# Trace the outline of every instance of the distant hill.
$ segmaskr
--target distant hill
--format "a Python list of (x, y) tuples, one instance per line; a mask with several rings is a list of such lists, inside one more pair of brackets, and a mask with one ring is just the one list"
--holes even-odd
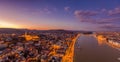
[(0, 33), (22, 33), (29, 30), (26, 29), (19, 29), (7, 28), (0, 28)]
[(38, 32), (36, 33), (41, 32), (52, 32), (50, 33), (55, 32), (65, 32), (69, 33), (70, 32), (71, 33), (72, 32), (85, 33), (91, 33), (91, 31), (79, 31), (67, 30), (61, 29), (49, 30), (34, 30), (24, 29), (20, 29), (8, 28), (0, 28), (0, 33), (9, 33), (7, 34), (14, 33), (19, 33), (32, 32)]

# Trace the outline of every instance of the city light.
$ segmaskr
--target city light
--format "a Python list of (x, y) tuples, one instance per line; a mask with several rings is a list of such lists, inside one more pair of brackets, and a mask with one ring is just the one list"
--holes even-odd
[(120, 62), (120, 0), (0, 0), (0, 62)]

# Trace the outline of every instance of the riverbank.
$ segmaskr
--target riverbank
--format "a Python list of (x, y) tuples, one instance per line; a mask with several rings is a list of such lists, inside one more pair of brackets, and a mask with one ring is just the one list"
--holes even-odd
[(74, 47), (77, 47), (77, 45), (80, 45), (80, 49), (76, 48), (75, 49), (74, 53), (75, 51), (74, 56), (74, 62), (119, 62), (119, 60), (120, 54), (119, 56), (120, 52), (118, 50), (113, 48), (108, 45), (103, 41), (98, 41), (94, 36), (94, 35), (89, 36), (87, 35), (81, 35), (80, 37), (76, 42), (76, 46)]
[(71, 43), (69, 47), (66, 52), (65, 56), (63, 57), (62, 62), (73, 62), (74, 53), (74, 49), (75, 43), (80, 35), (79, 33), (75, 38), (73, 38)]

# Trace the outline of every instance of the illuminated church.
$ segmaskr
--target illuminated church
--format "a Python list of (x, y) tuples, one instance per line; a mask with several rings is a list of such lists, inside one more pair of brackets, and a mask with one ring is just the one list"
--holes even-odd
[(41, 38), (35, 35), (28, 35), (26, 31), (25, 34), (20, 37), (24, 37), (26, 40), (27, 41), (37, 41)]

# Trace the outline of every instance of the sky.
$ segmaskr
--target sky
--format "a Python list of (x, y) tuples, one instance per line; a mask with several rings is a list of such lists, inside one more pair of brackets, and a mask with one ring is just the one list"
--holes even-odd
[(57, 29), (74, 30), (78, 30), (95, 31), (120, 31), (120, 0), (0, 0), (0, 28), (20, 28), (35, 29), (42, 30)]

